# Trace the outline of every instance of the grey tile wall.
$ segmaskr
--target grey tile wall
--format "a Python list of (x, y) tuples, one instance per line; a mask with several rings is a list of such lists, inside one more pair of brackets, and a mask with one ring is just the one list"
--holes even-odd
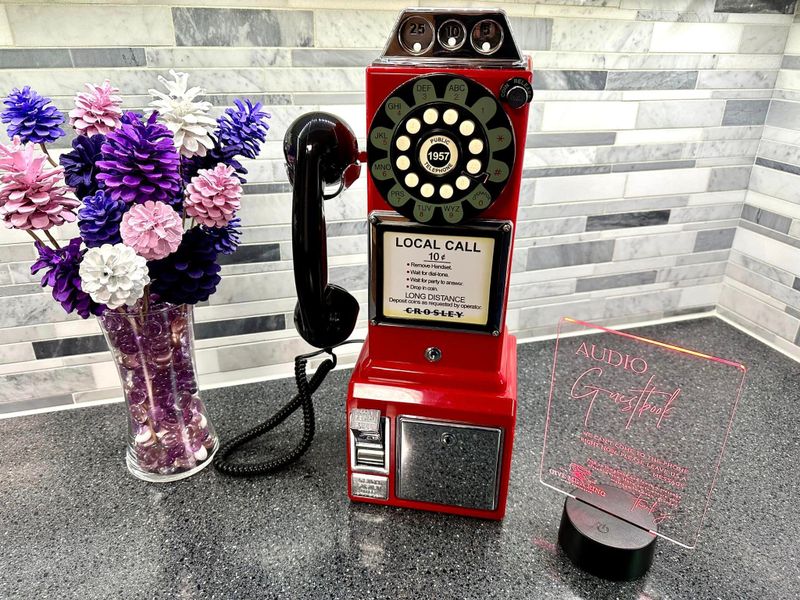
[[(559, 316), (568, 315), (611, 325), (708, 310), (711, 306), (789, 349), (797, 351), (800, 265), (799, 107), (800, 35), (791, 15), (795, 3), (727, 0), (658, 1), (654, 0), (520, 0), (501, 4), (509, 13), (517, 42), (533, 59), (536, 89), (527, 138), (508, 316), (509, 327), (521, 337), (551, 333)], [(196, 307), (197, 359), (202, 382), (220, 382), (278, 372), (303, 348), (292, 327), (294, 296), (290, 236), (290, 189), (283, 166), (281, 140), (288, 123), (307, 110), (328, 110), (344, 117), (364, 140), (364, 68), (379, 52), (403, 3), (359, 0), (291, 3), (269, 0), (244, 8), (233, 0), (190, 2), (116, 0), (113, 4), (65, 2), (0, 4), (0, 94), (17, 85), (31, 84), (66, 111), (83, 82), (109, 79), (121, 89), (127, 108), (143, 109), (158, 75), (173, 67), (187, 71), (220, 108), (243, 94), (265, 103), (273, 116), (269, 140), (258, 159), (246, 163), (250, 173), (242, 209), (244, 246), (223, 262), (223, 282), (212, 300)], [(96, 323), (64, 315), (28, 272), (34, 252), (25, 237), (4, 229), (0, 231), (0, 412), (116, 395), (117, 378)], [(326, 203), (332, 281), (351, 289), (362, 304), (362, 328), (367, 297), (366, 185), (363, 176), (350, 191)], [(107, 23), (123, 18), (126, 28), (108, 28)], [(71, 225), (58, 235), (65, 240), (76, 233)]]

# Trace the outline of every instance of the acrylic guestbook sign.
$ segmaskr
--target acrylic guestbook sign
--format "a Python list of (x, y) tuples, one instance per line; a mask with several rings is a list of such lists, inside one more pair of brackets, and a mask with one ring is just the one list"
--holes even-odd
[(642, 511), (657, 526), (656, 534), (688, 548), (694, 547), (716, 478), (722, 454), (743, 385), (746, 368), (739, 363), (566, 318), (560, 321), (553, 368), (540, 477), (543, 484), (570, 495), (582, 490), (581, 499), (609, 511), (603, 497), (609, 487), (623, 490), (629, 500), (612, 508), (614, 515), (631, 523), (642, 523)]

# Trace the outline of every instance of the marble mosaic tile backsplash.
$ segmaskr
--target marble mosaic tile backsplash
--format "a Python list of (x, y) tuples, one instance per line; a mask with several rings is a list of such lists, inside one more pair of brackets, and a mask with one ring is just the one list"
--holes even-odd
[[(508, 317), (509, 327), (522, 337), (553, 333), (558, 318), (567, 315), (609, 325), (716, 310), (800, 358), (800, 28), (793, 1), (771, 0), (557, 0), (501, 2), (438, 0), (432, 6), (502, 6), (509, 13), (518, 45), (533, 58), (536, 91), (529, 124)], [(204, 385), (289, 373), (288, 362), (305, 347), (291, 324), (295, 299), (290, 238), (290, 189), (283, 166), (281, 142), (286, 127), (298, 114), (322, 109), (345, 117), (364, 143), (364, 67), (378, 55), (400, 9), (428, 1), (263, 0), (250, 9), (233, 0), (76, 2), (59, 1), (0, 4), (0, 93), (28, 83), (66, 110), (83, 83), (109, 79), (122, 90), (127, 108), (144, 109), (157, 76), (172, 68), (188, 71), (220, 109), (240, 95), (263, 101), (273, 115), (270, 139), (259, 158), (246, 164), (250, 174), (243, 205), (244, 245), (224, 263), (219, 292), (196, 310), (197, 360)], [(35, 252), (21, 231), (0, 230), (0, 412), (119, 397), (117, 376), (95, 321), (68, 317), (28, 271)], [(327, 205), (331, 280), (351, 290), (362, 303), (362, 328), (367, 298), (365, 178)], [(74, 237), (75, 227), (66, 227), (60, 237)]]

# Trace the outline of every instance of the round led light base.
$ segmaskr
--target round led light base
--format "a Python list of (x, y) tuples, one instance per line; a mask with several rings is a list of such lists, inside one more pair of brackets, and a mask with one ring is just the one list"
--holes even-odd
[[(655, 521), (646, 508), (638, 508), (637, 498), (627, 492), (611, 486), (596, 486), (606, 495), (592, 494), (579, 489), (572, 492), (575, 497), (568, 497), (565, 502), (558, 537), (562, 550), (578, 568), (598, 577), (615, 581), (631, 581), (641, 578), (649, 569), (653, 560), (657, 537), (654, 533), (657, 529)], [(631, 521), (620, 519), (615, 514), (631, 515)]]

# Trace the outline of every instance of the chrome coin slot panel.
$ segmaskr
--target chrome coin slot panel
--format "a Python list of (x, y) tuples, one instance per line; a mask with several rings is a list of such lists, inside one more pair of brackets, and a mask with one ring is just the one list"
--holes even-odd
[(351, 470), (372, 473), (389, 474), (389, 445), (390, 423), (389, 419), (380, 415), (380, 411), (375, 409), (351, 409), (349, 420), (349, 437)]

